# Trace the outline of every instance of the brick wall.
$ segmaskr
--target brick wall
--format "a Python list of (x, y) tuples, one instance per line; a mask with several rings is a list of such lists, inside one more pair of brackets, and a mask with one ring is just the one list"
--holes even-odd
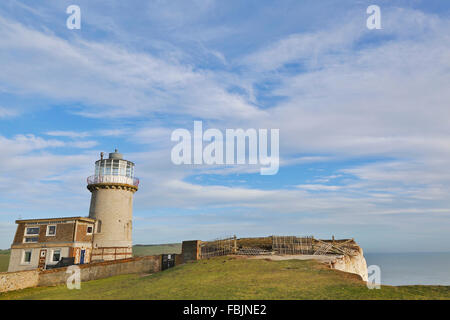
[[(39, 227), (39, 234), (37, 235), (39, 243), (54, 242), (68, 242), (73, 241), (74, 223), (64, 223), (62, 224), (57, 224), (56, 230), (56, 234), (53, 236), (47, 236), (46, 233), (48, 224), (31, 225), (27, 227)], [(17, 228), (13, 244), (16, 245), (22, 244), (24, 239), (25, 233), (26, 224), (20, 223)], [(54, 225), (53, 223), (48, 225)]]
[(35, 270), (12, 272), (0, 273), (0, 292), (4, 292), (22, 289), (30, 287), (34, 287), (38, 285), (39, 277), (39, 272), (36, 268)]
[(77, 228), (76, 231), (75, 240), (73, 241), (82, 242), (92, 242), (93, 237), (93, 233), (91, 234), (87, 234), (87, 229), (88, 227), (92, 227), (92, 231), (94, 228), (94, 224), (82, 223), (78, 222)]
[(19, 244), (23, 243), (23, 239), (24, 235), (25, 225), (23, 224), (19, 224), (17, 228), (13, 243), (15, 244)]
[(192, 240), (188, 241), (183, 241), (182, 244), (182, 249), (183, 261), (185, 262), (195, 260), (199, 260), (200, 258), (200, 245), (201, 241), (199, 240)]
[[(39, 225), (40, 229), (39, 240), (39, 242), (50, 242), (65, 241), (70, 242), (68, 241), (73, 241), (73, 235), (75, 224), (73, 223), (64, 223), (62, 224), (57, 224), (56, 229), (56, 234), (53, 236), (46, 236), (47, 225)], [(48, 225), (52, 225), (54, 224), (50, 224)]]

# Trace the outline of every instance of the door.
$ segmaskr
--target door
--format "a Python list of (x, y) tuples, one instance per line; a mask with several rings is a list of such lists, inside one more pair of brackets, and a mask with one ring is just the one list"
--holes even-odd
[(166, 270), (167, 269), (175, 266), (175, 255), (173, 254), (163, 254), (162, 257), (162, 270)]
[(80, 259), (80, 264), (84, 264), (85, 260), (85, 250), (83, 249), (81, 250)]
[(45, 269), (46, 264), (46, 260), (47, 250), (45, 249), (41, 249), (39, 255), (39, 263), (38, 268), (41, 269)]

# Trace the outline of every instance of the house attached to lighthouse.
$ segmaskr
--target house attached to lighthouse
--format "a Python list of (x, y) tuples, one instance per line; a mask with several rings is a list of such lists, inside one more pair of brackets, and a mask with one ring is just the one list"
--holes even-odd
[(91, 194), (89, 217), (79, 217), (17, 220), (18, 227), (11, 248), (11, 256), (8, 270), (9, 272), (39, 268), (44, 269), (61, 263), (62, 259), (67, 258), (73, 263), (82, 264), (91, 262), (123, 259), (132, 257), (132, 217), (133, 195), (138, 190), (139, 180), (134, 175), (134, 163), (125, 159), (116, 149), (107, 159), (103, 159), (103, 152), (95, 164), (95, 174), (87, 179), (87, 187)]

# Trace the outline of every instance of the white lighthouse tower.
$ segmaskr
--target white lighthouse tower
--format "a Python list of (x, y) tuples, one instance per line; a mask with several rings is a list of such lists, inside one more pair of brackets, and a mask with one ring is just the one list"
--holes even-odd
[(103, 159), (103, 153), (101, 153), (101, 158), (95, 162), (95, 175), (91, 176), (87, 179), (88, 184), (87, 187), (92, 194), (90, 206), (89, 217), (96, 220), (96, 226), (93, 239), (93, 244), (92, 261), (105, 260), (112, 260), (123, 259), (132, 257), (132, 212), (133, 194), (138, 190), (139, 180), (134, 177), (134, 163), (130, 161), (124, 160), (122, 155), (116, 149), (114, 153), (110, 153), (108, 159)]

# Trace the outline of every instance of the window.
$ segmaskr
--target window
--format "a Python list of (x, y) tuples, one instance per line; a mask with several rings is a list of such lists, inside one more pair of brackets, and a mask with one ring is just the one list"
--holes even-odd
[(26, 230), (25, 234), (28, 235), (38, 235), (39, 233), (39, 227), (27, 227)]
[(95, 176), (99, 176), (100, 168), (98, 161), (95, 165)]
[(26, 263), (30, 264), (29, 263), (31, 262), (32, 250), (25, 250), (23, 254), (23, 259), (22, 259), (23, 261), (21, 262)]
[(99, 175), (102, 175), (100, 176), (104, 175), (105, 162), (103, 160), (100, 164)]
[(47, 228), (46, 235), (49, 236), (55, 236), (56, 234), (56, 225), (51, 225), (47, 226)]
[(38, 242), (38, 237), (25, 237), (24, 240), (25, 243), (34, 243)]
[(122, 176), (126, 176), (126, 174), (127, 162), (125, 161), (120, 160), (120, 175)]
[(53, 254), (52, 259), (53, 262), (58, 262), (60, 260), (61, 256), (61, 250), (59, 249), (57, 250), (53, 250)]
[(111, 175), (111, 168), (112, 160), (106, 160), (105, 163), (105, 175)]
[(132, 164), (129, 162), (127, 163), (126, 176), (131, 177), (132, 177)]
[(101, 230), (102, 224), (101, 220), (98, 220), (97, 225), (97, 233), (101, 233)]
[(112, 170), (113, 168), (112, 174), (115, 175), (119, 175), (119, 160), (113, 160), (112, 163)]
[(87, 229), (87, 234), (92, 234), (93, 232), (93, 227), (92, 226), (88, 226)]

